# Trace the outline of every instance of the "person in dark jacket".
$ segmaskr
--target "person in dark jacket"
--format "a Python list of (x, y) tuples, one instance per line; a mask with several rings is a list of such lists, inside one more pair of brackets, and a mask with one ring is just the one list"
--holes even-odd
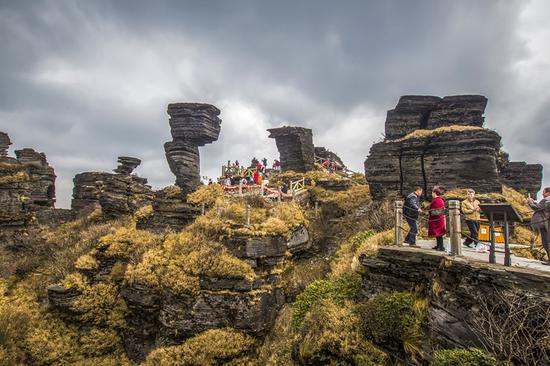
[(410, 228), (404, 242), (412, 246), (416, 246), (416, 239), (418, 231), (418, 218), (421, 211), (420, 206), (420, 198), (422, 194), (423, 190), (420, 186), (416, 186), (414, 192), (410, 193), (406, 198), (404, 206), (404, 216)]
[[(544, 248), (550, 260), (550, 253), (548, 232), (549, 226), (550, 212), (548, 211), (550, 206), (550, 187), (545, 187), (543, 191), (543, 197), (541, 201), (537, 203), (530, 196), (527, 202), (530, 207), (534, 210), (534, 213), (531, 220), (531, 225), (534, 229), (538, 229), (540, 233), (543, 248)], [(545, 264), (550, 265), (550, 261), (544, 262), (542, 263)]]

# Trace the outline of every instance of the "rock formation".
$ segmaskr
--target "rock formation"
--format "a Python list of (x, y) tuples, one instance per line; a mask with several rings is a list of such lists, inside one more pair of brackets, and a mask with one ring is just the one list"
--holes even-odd
[(44, 153), (39, 153), (34, 150), (29, 148), (14, 151), (18, 160), (26, 169), (31, 179), (30, 204), (34, 205), (40, 208), (54, 207), (55, 201), (55, 182), (56, 176), (53, 169), (48, 163)]
[(541, 188), (543, 166), (540, 164), (528, 164), (525, 162), (508, 162), (500, 171), (500, 177), (502, 183), (521, 192), (529, 193), (532, 197), (536, 197)]
[(282, 171), (286, 171), (305, 172), (314, 170), (314, 158), (315, 154), (311, 129), (299, 127), (285, 127), (267, 129), (270, 133), (269, 137), (275, 139), (278, 151), (279, 151)]
[[(492, 265), (459, 257), (450, 257), (443, 253), (404, 247), (387, 247), (379, 249), (378, 254), (374, 256), (361, 255), (360, 259), (363, 281), (363, 294), (369, 297), (378, 293), (385, 293), (395, 291), (413, 291), (419, 296), (426, 296), (430, 303), (426, 327), (433, 348), (447, 348), (481, 346), (479, 335), (472, 331), (472, 324), (480, 317), (487, 317), (480, 305), (484, 301), (489, 309), (498, 304), (499, 298), (495, 293), (505, 294), (526, 300), (533, 299), (540, 302), (544, 307), (550, 305), (550, 274), (526, 268), (509, 267), (504, 271), (500, 265)], [(537, 324), (538, 319), (530, 319), (530, 324)]]
[(152, 202), (154, 195), (150, 186), (147, 185), (147, 179), (136, 176), (131, 174), (134, 168), (138, 166), (141, 161), (139, 159), (126, 157), (119, 157), (120, 166), (114, 170), (116, 174), (104, 172), (86, 172), (77, 174), (73, 180), (74, 184), (72, 205), (71, 206), (74, 211), (82, 213), (89, 212), (97, 208), (101, 208), (105, 216), (110, 218), (114, 218), (133, 213), (138, 209)]
[(167, 112), (170, 116), (169, 124), (170, 124), (173, 141), (167, 142), (164, 147), (169, 166), (171, 170), (176, 177), (176, 184), (183, 190), (184, 194), (191, 193), (199, 187), (200, 183), (200, 159), (198, 147), (211, 143), (217, 140), (221, 129), (221, 120), (218, 116), (221, 110), (210, 104), (192, 103), (176, 103), (174, 104), (169, 104)]
[(328, 150), (324, 147), (319, 147), (315, 146), (314, 149), (315, 156), (316, 158), (320, 158), (324, 160), (329, 159), (336, 162), (336, 167), (337, 171), (346, 170), (346, 166), (345, 165), (339, 156), (335, 153), (329, 150)]
[[(373, 197), (379, 199), (389, 195), (406, 195), (418, 185), (423, 187), (427, 197), (433, 185), (442, 184), (448, 189), (459, 188), (472, 188), (479, 192), (501, 192), (502, 187), (498, 169), (497, 158), (500, 152), (500, 136), (495, 132), (482, 127), (484, 120), (483, 114), (487, 101), (486, 97), (474, 95), (463, 95), (440, 98), (432, 96), (402, 96), (395, 109), (388, 111), (385, 127), (386, 135), (385, 141), (374, 144), (365, 163), (365, 172)], [(523, 178), (517, 178), (523, 183)]]
[(10, 139), (8, 135), (4, 132), (0, 132), (0, 158), (4, 158), (7, 157), (8, 153), (8, 149), (11, 144), (12, 144)]

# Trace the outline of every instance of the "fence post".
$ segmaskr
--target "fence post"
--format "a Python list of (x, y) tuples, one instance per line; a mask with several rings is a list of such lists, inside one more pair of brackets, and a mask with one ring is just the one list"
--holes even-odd
[(205, 205), (204, 201), (201, 205), (201, 215), (204, 215), (205, 213)]
[(318, 217), (318, 201), (315, 201), (314, 206), (315, 217)]
[(282, 193), (280, 186), (278, 189), (277, 202), (279, 204), (281, 203), (281, 199)]
[(403, 243), (403, 232), (402, 228), (403, 224), (403, 201), (395, 201), (395, 244), (400, 247)]
[(239, 196), (242, 197), (243, 195), (243, 191), (242, 182), (239, 182)]
[(247, 205), (246, 208), (246, 226), (250, 226), (250, 209), (251, 209), (250, 205)]
[(449, 210), (450, 232), (450, 241), (451, 255), (456, 256), (462, 256), (461, 247), (461, 225), (460, 206), (460, 202), (457, 200), (450, 200), (449, 203)]

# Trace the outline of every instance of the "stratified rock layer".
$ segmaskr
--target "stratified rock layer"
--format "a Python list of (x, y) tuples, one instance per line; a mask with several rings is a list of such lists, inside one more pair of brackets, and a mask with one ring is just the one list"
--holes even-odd
[[(482, 313), (480, 303), (486, 302), (489, 308), (498, 304), (498, 298), (495, 293), (505, 293), (527, 298), (535, 299), (545, 306), (550, 306), (550, 274), (525, 268), (508, 267), (504, 270), (501, 265), (492, 265), (459, 257), (450, 257), (443, 253), (404, 247), (380, 248), (377, 255), (373, 256), (362, 255), (358, 260), (362, 265), (363, 293), (368, 298), (376, 294), (397, 291), (412, 291), (419, 296), (425, 296), (429, 302), (426, 330), (429, 337), (428, 343), (434, 348), (455, 348), (480, 347), (482, 343), (478, 335), (472, 329), (472, 325), (475, 320), (487, 315)], [(539, 319), (530, 319), (534, 325)]]
[(502, 183), (519, 191), (529, 193), (532, 197), (536, 197), (541, 188), (543, 166), (540, 164), (528, 164), (525, 162), (509, 162), (505, 167), (500, 170), (500, 176)]
[(54, 207), (55, 201), (55, 182), (56, 176), (53, 169), (48, 163), (45, 154), (37, 152), (35, 150), (28, 148), (15, 151), (18, 161), (26, 168), (31, 180), (30, 204), (36, 205), (40, 208)]
[(373, 145), (365, 162), (365, 173), (373, 198), (380, 199), (390, 195), (405, 195), (411, 192), (415, 186), (422, 186), (427, 198), (434, 185), (442, 185), (448, 189), (461, 188), (472, 188), (479, 192), (501, 192), (503, 180), (513, 187), (522, 187), (529, 190), (540, 190), (541, 175), (537, 173), (535, 168), (518, 168), (517, 164), (511, 164), (508, 171), (501, 171), (505, 179), (499, 176), (497, 156), (501, 155), (500, 148), (500, 137), (496, 132), (483, 128), (484, 119), (483, 114), (487, 101), (485, 97), (477, 95), (460, 95), (441, 98), (433, 96), (402, 96), (395, 109), (388, 111), (386, 122), (386, 140)]
[(391, 140), (400, 138), (418, 129), (432, 129), (452, 125), (475, 126), (481, 127), (485, 121), (483, 115), (487, 102), (487, 98), (480, 95), (465, 95), (449, 96), (442, 98), (434, 96), (407, 95), (400, 98), (396, 108), (387, 112), (387, 116), (385, 128), (385, 135), (386, 139)]
[(136, 163), (139, 159), (129, 160), (132, 158), (125, 157), (119, 158), (119, 162), (124, 161), (126, 166), (120, 166), (114, 171), (121, 171), (125, 173), (114, 174), (105, 172), (85, 172), (76, 175), (73, 180), (74, 184), (72, 206), (73, 210), (80, 213), (86, 213), (92, 211), (97, 208), (101, 208), (105, 217), (114, 218), (133, 213), (138, 209), (151, 203), (154, 197), (154, 193), (147, 184), (147, 179), (139, 177), (135, 175), (131, 175), (132, 170), (131, 166), (138, 167)]
[(167, 112), (170, 116), (169, 124), (170, 124), (173, 141), (167, 142), (164, 146), (168, 163), (172, 172), (176, 177), (176, 185), (180, 187), (185, 195), (192, 192), (198, 188), (200, 184), (200, 159), (198, 147), (211, 143), (217, 140), (221, 129), (221, 120), (218, 116), (221, 110), (210, 104), (190, 103), (176, 103), (174, 104), (169, 104)]
[(141, 160), (137, 158), (123, 156), (118, 158), (118, 160), (119, 166), (113, 171), (118, 174), (129, 175), (141, 164)]
[(4, 132), (0, 132), (0, 158), (2, 158), (7, 157), (8, 153), (8, 149), (11, 144), (12, 144), (10, 139), (8, 135)]
[(280, 155), (281, 167), (281, 171), (286, 171), (305, 172), (314, 170), (314, 158), (315, 154), (311, 129), (299, 127), (282, 127), (278, 128), (268, 129), (270, 139), (274, 137)]

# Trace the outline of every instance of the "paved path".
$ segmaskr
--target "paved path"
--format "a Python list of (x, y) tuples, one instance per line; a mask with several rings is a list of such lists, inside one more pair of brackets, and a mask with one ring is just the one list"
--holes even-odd
[[(547, 272), (550, 272), (550, 266), (541, 264), (540, 261), (516, 256), (512, 254), (512, 266), (514, 266), (535, 269)], [(465, 257), (474, 259), (488, 263), (489, 261), (489, 253), (476, 252), (474, 248), (469, 248), (463, 245), (462, 246), (462, 255)], [(496, 244), (496, 263), (503, 265), (504, 261), (504, 244)], [(424, 249), (430, 249), (435, 246), (435, 240), (418, 240), (417, 245)], [(449, 239), (445, 239), (444, 244), (446, 248), (450, 248), (450, 243)], [(407, 244), (403, 245), (407, 247)]]

